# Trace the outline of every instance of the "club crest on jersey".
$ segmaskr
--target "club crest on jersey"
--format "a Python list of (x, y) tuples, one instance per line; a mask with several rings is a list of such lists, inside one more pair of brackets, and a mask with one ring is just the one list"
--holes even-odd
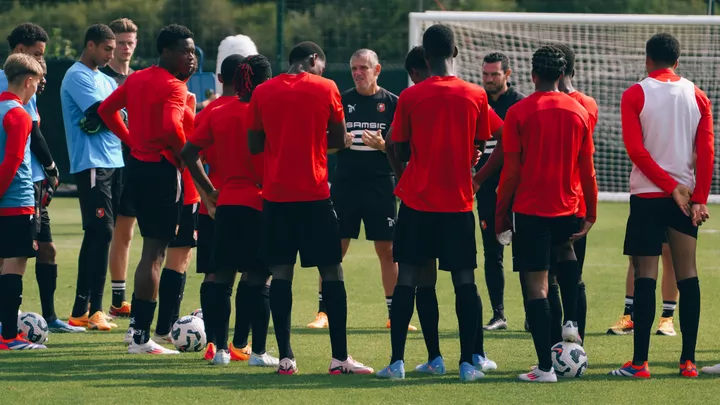
[(385, 104), (383, 103), (378, 103), (377, 106), (377, 111), (382, 113), (383, 112), (385, 111)]
[(97, 208), (96, 211), (96, 217), (99, 218), (103, 218), (105, 216), (105, 212), (104, 208)]
[(482, 230), (486, 230), (487, 228), (487, 224), (485, 220), (481, 220), (481, 222), (480, 222)]
[(198, 239), (198, 232), (196, 229), (193, 234), (193, 237), (196, 242)]
[(37, 240), (33, 240), (33, 249), (34, 251), (38, 251), (38, 249), (39, 249)]

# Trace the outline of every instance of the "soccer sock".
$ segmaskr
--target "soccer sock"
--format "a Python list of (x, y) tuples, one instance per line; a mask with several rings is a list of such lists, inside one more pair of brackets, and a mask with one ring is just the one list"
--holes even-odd
[(319, 290), (318, 295), (319, 302), (318, 309), (318, 313), (323, 312), (321, 313), (326, 313), (326, 308), (325, 303), (323, 299), (323, 292)]
[(184, 293), (187, 277), (187, 272), (182, 273), (182, 278), (180, 290), (178, 298), (177, 303), (174, 308), (173, 312), (170, 319), (170, 323), (171, 327), (170, 330), (172, 330), (172, 325), (179, 319), (180, 315), (180, 309), (182, 301), (184, 297)]
[(485, 278), (494, 318), (505, 319), (504, 310), (504, 289), (505, 283), (502, 265), (498, 265), (497, 263), (492, 263), (492, 266), (485, 266)]
[(550, 329), (551, 345), (562, 341), (562, 330), (563, 322), (562, 324), (563, 309), (560, 297), (560, 292), (558, 284), (550, 284), (548, 287), (547, 300), (549, 304), (551, 318)]
[(388, 319), (390, 319), (391, 310), (392, 306), (392, 301), (393, 297), (391, 296), (387, 296), (385, 297), (386, 301), (386, 304), (388, 312)]
[(56, 289), (57, 275), (57, 265), (55, 264), (36, 263), (35, 268), (35, 273), (39, 291), (43, 318), (49, 323), (54, 322), (57, 318), (54, 305), (54, 294)]
[(648, 359), (651, 329), (655, 316), (655, 303), (656, 299), (655, 294), (657, 281), (651, 278), (635, 278), (634, 301), (634, 349), (633, 364), (638, 366), (644, 364)]
[(269, 326), (270, 314), (269, 287), (265, 285), (254, 286), (249, 289), (249, 293), (252, 299), (249, 310), (251, 312), (252, 330), (252, 336), (253, 340), (252, 351), (257, 354), (263, 354), (266, 350), (267, 335)]
[(661, 317), (667, 318), (669, 317), (673, 317), (677, 305), (677, 301), (663, 301), (663, 311)]
[(130, 315), (129, 328), (134, 328), (135, 322), (135, 314), (134, 307), (136, 300), (135, 295), (133, 292), (131, 299), (131, 308)]
[(294, 357), (290, 342), (291, 321), (292, 299), (292, 282), (287, 280), (277, 279), (273, 279), (270, 288), (270, 304), (276, 339), (277, 341), (280, 360), (287, 358), (293, 359)]
[(476, 284), (465, 284), (455, 288), (455, 293), (456, 297), (455, 304), (456, 313), (458, 320), (461, 352), (459, 364), (466, 363), (473, 364), (472, 357), (474, 353), (478, 324), (478, 311), (480, 307)]
[(246, 347), (248, 344), (248, 340), (252, 319), (252, 301), (253, 299), (251, 289), (247, 284), (248, 283), (241, 280), (238, 284), (235, 299), (235, 322), (233, 342), (233, 347), (240, 349)]
[(580, 279), (580, 269), (578, 261), (576, 260), (558, 262), (556, 266), (558, 284), (562, 293), (562, 306), (564, 318), (563, 324), (569, 321), (577, 322), (577, 318), (578, 286)]
[(157, 301), (149, 301), (135, 298), (132, 310), (134, 313), (134, 317), (135, 321), (133, 339), (135, 344), (146, 344), (150, 339), (150, 329), (157, 305)]
[(578, 314), (578, 331), (584, 345), (586, 344), (585, 335), (586, 324), (587, 314), (587, 306), (586, 285), (582, 280), (578, 286), (579, 287), (577, 308)]
[(391, 343), (392, 351), (391, 364), (399, 360), (404, 360), (404, 354), (407, 337), (408, 328), (413, 312), (415, 293), (415, 288), (410, 286), (396, 285), (393, 295), (394, 305), (391, 315)]
[(214, 282), (202, 282), (200, 290), (200, 297), (201, 307), (203, 314), (203, 320), (206, 332), (207, 342), (215, 344), (216, 341), (212, 324), (212, 320), (215, 313), (214, 305), (214, 301), (212, 297), (214, 291), (213, 288)]
[(11, 274), (0, 275), (0, 323), (5, 326), (2, 329), (2, 339), (16, 339), (17, 335), (18, 311), (22, 302), (22, 292), (23, 288), (21, 275)]
[(113, 230), (111, 225), (108, 223), (101, 226), (91, 227), (85, 231), (83, 246), (85, 245), (85, 239), (90, 239), (91, 247), (86, 260), (86, 263), (90, 268), (87, 273), (90, 274), (90, 302), (89, 315), (91, 316), (99, 311), (103, 312), (103, 298), (109, 262), (109, 251)]
[(126, 280), (111, 280), (112, 298), (112, 302), (111, 304), (113, 307), (120, 308), (125, 300), (126, 284)]
[(170, 332), (172, 325), (172, 314), (176, 311), (176, 307), (179, 303), (179, 298), (181, 294), (183, 275), (171, 269), (163, 268), (161, 274), (158, 292), (159, 302), (157, 325), (155, 331), (157, 335), (166, 335)]
[(477, 329), (474, 346), (473, 354), (478, 354), (484, 357), (485, 356), (484, 341), (484, 335), (482, 311), (483, 311), (482, 302), (481, 298), (478, 294), (478, 314)]
[(416, 295), (416, 303), (417, 311), (428, 355), (428, 362), (441, 355), (439, 344), (439, 313), (437, 296), (435, 287), (418, 287)]
[(626, 296), (625, 299), (624, 316), (630, 315), (632, 320), (633, 319), (634, 308), (634, 297), (632, 296)]
[(228, 284), (214, 283), (213, 286), (214, 291), (213, 295), (215, 314), (212, 319), (214, 324), (210, 326), (214, 329), (214, 333), (217, 344), (217, 350), (228, 350), (229, 321), (232, 308), (231, 306), (232, 284)]
[(550, 371), (552, 367), (551, 354), (551, 348), (550, 323), (551, 319), (549, 303), (547, 299), (536, 299), (528, 302), (527, 309), (528, 319), (538, 361), (538, 367), (543, 371)]
[(699, 326), (701, 297), (700, 292), (699, 281), (697, 277), (687, 279), (678, 281), (677, 285), (680, 292), (680, 299), (681, 305), (679, 310), (680, 320), (680, 325), (682, 336), (682, 352), (680, 360), (682, 363), (688, 360), (695, 362), (695, 351)]
[(92, 271), (93, 265), (91, 257), (91, 252), (93, 248), (93, 244), (87, 235), (83, 238), (78, 258), (78, 269), (75, 300), (71, 315), (73, 318), (81, 317), (88, 312), (88, 305), (90, 298)]
[(332, 357), (337, 360), (341, 361), (345, 361), (348, 355), (347, 344), (347, 296), (344, 281), (323, 281), (322, 286), (324, 297), (327, 303), (328, 325), (331, 343)]

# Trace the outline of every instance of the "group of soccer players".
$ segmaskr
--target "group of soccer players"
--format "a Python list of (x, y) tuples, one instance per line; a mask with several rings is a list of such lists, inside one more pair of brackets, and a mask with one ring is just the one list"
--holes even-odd
[[(332, 350), (330, 374), (369, 374), (375, 371), (350, 357), (347, 348), (347, 298), (342, 261), (362, 222), (380, 260), (391, 334), (391, 361), (376, 376), (394, 379), (405, 377), (404, 351), (413, 311), (416, 306), (429, 358), (414, 371), (438, 375), (446, 372), (438, 337), (437, 269), (450, 272), (455, 291), (460, 343), (459, 379), (473, 382), (498, 367), (484, 351), (483, 331), (508, 328), (503, 306), (503, 248), (512, 241), (514, 271), (519, 272), (526, 312), (525, 328), (531, 332), (539, 363), (519, 379), (532, 382), (556, 382), (550, 347), (560, 341), (584, 343), (587, 306), (582, 271), (587, 235), (598, 216), (592, 135), (599, 116), (596, 102), (573, 87), (575, 56), (572, 48), (561, 44), (540, 47), (532, 56), (533, 93), (525, 97), (507, 84), (511, 71), (507, 56), (494, 52), (483, 59), (483, 88), (455, 76), (456, 38), (448, 25), (433, 25), (424, 32), (422, 46), (409, 51), (405, 66), (414, 84), (397, 97), (376, 84), (381, 69), (376, 52), (362, 48), (349, 59), (355, 88), (341, 94), (334, 82), (322, 77), (326, 61), (322, 48), (311, 42), (299, 43), (289, 54), (290, 70), (273, 78), (268, 60), (263, 55), (231, 55), (223, 60), (219, 77), (224, 92), (196, 115), (195, 99), (185, 83), (197, 69), (193, 33), (176, 23), (163, 28), (157, 38), (158, 64), (134, 73), (128, 66), (136, 44), (137, 27), (128, 18), (87, 28), (81, 59), (67, 71), (60, 92), (71, 169), (77, 183), (84, 234), (79, 256), (76, 300), (67, 325), (56, 317), (53, 306), (57, 269), (46, 207), (58, 182), (57, 168), (41, 134), (34, 99), (44, 77), (43, 56), (47, 34), (34, 23), (20, 24), (8, 38), (13, 53), (2, 68), (7, 90), (1, 94), (0, 232), (0, 323), (16, 325), (27, 258), (35, 257), (43, 314), (54, 333), (113, 329), (112, 316), (132, 317), (126, 340), (129, 353), (170, 354), (170, 327), (178, 317), (192, 248), (197, 247), (197, 268), (204, 276), (200, 296), (208, 342), (205, 358), (215, 365), (244, 359), (254, 366), (275, 367), (280, 374), (294, 374), (298, 370), (291, 344), (292, 281), (298, 252), (302, 267), (317, 267), (320, 275), (320, 309), (311, 327), (329, 329)], [(621, 103), (624, 140), (632, 163), (630, 209), (624, 251), (632, 260), (634, 357), (612, 375), (649, 378), (648, 343), (654, 316), (658, 257), (665, 252), (664, 276), (672, 272), (679, 291), (682, 335), (681, 376), (697, 377), (694, 354), (701, 306), (695, 256), (698, 226), (709, 218), (706, 204), (712, 176), (714, 141), (710, 103), (700, 89), (674, 73), (680, 54), (679, 42), (668, 34), (656, 34), (647, 43), (646, 67), (650, 77), (626, 90)], [(485, 326), (474, 274), (477, 260), (473, 206), (476, 195), (485, 259), (485, 276), (494, 315)], [(144, 240), (130, 304), (124, 299), (128, 250), (136, 220)], [(45, 346), (28, 342), (12, 327), (4, 327), (1, 350), (41, 349)], [(113, 299), (109, 316), (103, 311), (102, 300), (108, 263), (111, 270)], [(235, 335), (228, 345), (233, 285), (238, 271), (242, 274), (237, 287)], [(266, 336), (272, 315), (280, 358), (266, 353)], [(337, 176), (329, 184), (327, 155), (337, 152)], [(153, 337), (149, 331), (158, 305), (158, 322)], [(704, 371), (720, 372), (720, 364)]]

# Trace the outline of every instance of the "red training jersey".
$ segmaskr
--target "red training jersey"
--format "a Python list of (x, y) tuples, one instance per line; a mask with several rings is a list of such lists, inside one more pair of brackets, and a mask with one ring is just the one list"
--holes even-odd
[[(191, 175), (190, 171), (186, 168), (185, 168), (182, 174), (183, 188), (183, 205), (190, 205), (199, 203), (201, 199)], [(194, 115), (195, 117), (194, 109), (189, 105), (187, 105), (184, 110), (183, 125), (183, 129), (186, 136), (190, 137), (194, 131)]]
[[(594, 130), (599, 118), (599, 109), (594, 98), (590, 97), (579, 91), (574, 91), (567, 94), (574, 99), (589, 113), (589, 123), (591, 135), (594, 134)], [(586, 205), (582, 190), (582, 184), (580, 180), (579, 170), (575, 176), (575, 185), (579, 200), (579, 204), (577, 216), (583, 219), (586, 215)]]
[[(157, 66), (151, 67), (135, 72), (126, 79), (123, 85), (119, 87), (107, 98), (102, 103), (98, 109), (98, 113), (111, 131), (130, 147), (132, 156), (138, 160), (148, 162), (158, 162), (164, 156), (179, 168), (181, 164), (178, 158), (185, 141), (182, 121), (187, 97), (187, 88), (185, 84), (173, 76), (166, 70)], [(128, 127), (125, 126), (118, 111), (126, 107), (128, 115)]]
[(648, 77), (626, 90), (621, 98), (621, 117), (624, 143), (633, 167), (630, 177), (630, 193), (645, 198), (668, 198), (680, 182), (692, 190), (691, 202), (706, 204), (710, 191), (714, 162), (714, 131), (711, 104), (704, 92), (688, 80), (680, 77), (671, 69), (661, 69), (650, 73)]
[[(5, 113), (2, 120), (3, 133), (0, 139), (4, 142), (0, 147), (3, 153), (0, 157), (0, 198), (7, 197), (6, 194), (16, 193), (24, 191), (20, 182), (13, 184), (16, 177), (21, 176), (19, 170), (25, 158), (25, 153), (29, 146), (29, 138), (32, 127), (32, 120), (29, 114), (23, 108), (15, 107)], [(34, 203), (27, 206), (7, 206), (0, 209), (0, 216), (30, 215), (35, 213)], [(5, 91), (0, 96), (0, 101), (12, 100), (22, 105), (20, 98), (15, 94)], [(26, 171), (27, 177), (22, 178), (27, 184), (31, 185), (30, 173)], [(32, 192), (31, 189), (28, 193), (29, 203), (31, 200)], [(24, 205), (19, 197), (17, 205)]]
[(491, 138), (490, 112), (487, 95), (484, 89), (454, 76), (443, 77), (433, 76), (405, 90), (400, 94), (393, 122), (392, 141), (396, 143), (409, 142), (412, 151), (409, 163), (394, 192), (406, 205), (414, 210), (432, 212), (465, 212), (473, 210), (472, 166), (476, 151), (475, 141), (485, 141)]
[(330, 197), (328, 178), (327, 151), (327, 128), (329, 122), (341, 123), (344, 119), (344, 114), (341, 96), (336, 84), (331, 80), (308, 73), (299, 74), (282, 74), (262, 84), (255, 89), (250, 103), (249, 130), (264, 131), (266, 136), (264, 153), (263, 196), (266, 200), (276, 202), (296, 202), (324, 200)]
[[(555, 217), (575, 215), (578, 209), (579, 199), (575, 185), (575, 175), (579, 170), (580, 155), (592, 156), (594, 148), (589, 121), (589, 114), (580, 104), (566, 94), (556, 92), (536, 92), (510, 107), (505, 118), (503, 129), (504, 164), (498, 191), (498, 200), (496, 208), (496, 230), (501, 232), (512, 204), (512, 212), (543, 217)], [(595, 202), (588, 205), (588, 222), (595, 222), (597, 191), (595, 191)], [(596, 186), (594, 177), (582, 181), (592, 182)]]

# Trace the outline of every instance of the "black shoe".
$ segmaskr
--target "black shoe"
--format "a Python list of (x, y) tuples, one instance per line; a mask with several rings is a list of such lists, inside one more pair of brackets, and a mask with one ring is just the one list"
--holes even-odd
[(526, 319), (524, 324), (524, 328), (526, 332), (530, 332), (530, 328), (528, 320)]
[(488, 323), (488, 324), (483, 327), (484, 330), (489, 331), (500, 330), (504, 330), (508, 328), (507, 320), (503, 318), (495, 317), (493, 317)]

